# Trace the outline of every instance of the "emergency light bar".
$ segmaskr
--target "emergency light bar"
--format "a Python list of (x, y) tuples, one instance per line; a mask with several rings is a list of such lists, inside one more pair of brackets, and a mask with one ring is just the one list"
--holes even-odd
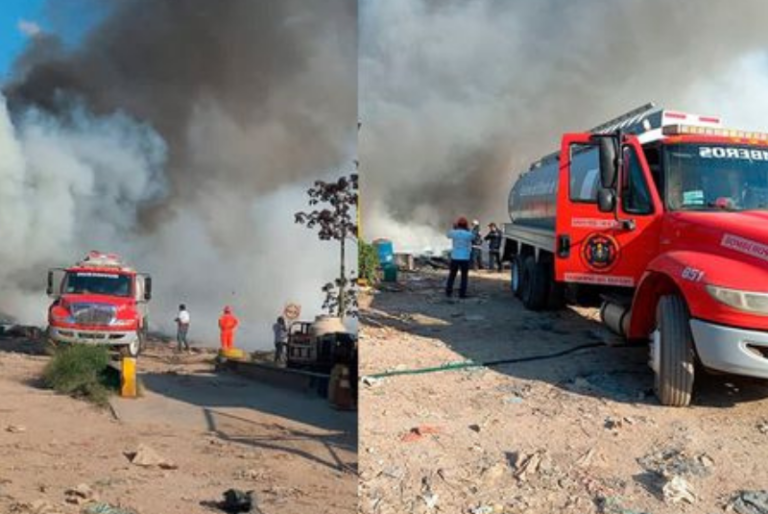
[(83, 266), (110, 267), (111, 268), (128, 269), (123, 264), (120, 257), (117, 255), (112, 253), (108, 254), (96, 251), (91, 251), (79, 264)]
[(669, 125), (662, 128), (663, 134), (668, 136), (679, 135), (697, 135), (714, 136), (764, 141), (768, 141), (768, 133), (754, 132), (723, 128), (698, 126), (684, 125)]

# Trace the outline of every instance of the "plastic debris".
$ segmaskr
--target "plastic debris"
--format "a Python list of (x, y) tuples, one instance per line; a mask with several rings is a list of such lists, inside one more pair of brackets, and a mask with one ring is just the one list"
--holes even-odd
[(674, 504), (684, 501), (693, 505), (696, 499), (691, 486), (687, 481), (680, 476), (673, 476), (665, 483), (662, 489), (663, 496), (666, 502)]
[(88, 506), (83, 510), (83, 514), (138, 514), (137, 511), (120, 507), (116, 507), (106, 503), (96, 503)]
[(419, 426), (412, 428), (409, 432), (402, 436), (401, 441), (404, 442), (414, 442), (422, 439), (424, 435), (435, 434), (440, 434), (440, 428), (428, 425), (419, 425)]
[(725, 512), (734, 512), (738, 514), (768, 514), (768, 489), (761, 491), (742, 491), (736, 498), (732, 500)]

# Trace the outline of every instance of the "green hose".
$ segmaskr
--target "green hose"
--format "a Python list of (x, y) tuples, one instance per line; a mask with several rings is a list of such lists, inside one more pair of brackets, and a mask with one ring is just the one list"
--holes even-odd
[[(470, 361), (455, 362), (433, 367), (401, 370), (396, 370), (368, 375), (361, 378), (367, 378), (378, 379), (402, 375), (414, 375), (473, 368), (479, 368), (484, 367), (488, 368), (502, 365), (528, 362), (558, 358), (579, 351), (592, 348), (607, 346), (606, 344), (601, 342), (580, 345), (555, 353), (516, 358), (488, 361), (477, 363)], [(628, 345), (622, 345), (619, 347), (630, 346)]]

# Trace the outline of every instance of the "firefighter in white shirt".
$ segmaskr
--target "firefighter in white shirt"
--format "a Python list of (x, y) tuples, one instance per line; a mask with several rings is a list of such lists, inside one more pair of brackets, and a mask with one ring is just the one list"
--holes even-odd
[(190, 321), (190, 316), (184, 304), (180, 304), (179, 307), (179, 312), (175, 320), (177, 324), (177, 338), (178, 346), (177, 351), (181, 352), (183, 346), (186, 351), (189, 351), (190, 347), (187, 338)]

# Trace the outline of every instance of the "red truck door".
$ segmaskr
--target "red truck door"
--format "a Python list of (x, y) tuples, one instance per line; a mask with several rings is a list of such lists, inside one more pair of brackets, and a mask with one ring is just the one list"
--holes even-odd
[(663, 206), (640, 145), (635, 137), (628, 137), (621, 146), (623, 161), (617, 180), (617, 212), (600, 212), (597, 201), (597, 193), (600, 183), (599, 151), (590, 134), (565, 134), (561, 147), (556, 224), (557, 243), (555, 265), (556, 281), (609, 286), (634, 287), (638, 282), (648, 263), (657, 253), (661, 217)]

